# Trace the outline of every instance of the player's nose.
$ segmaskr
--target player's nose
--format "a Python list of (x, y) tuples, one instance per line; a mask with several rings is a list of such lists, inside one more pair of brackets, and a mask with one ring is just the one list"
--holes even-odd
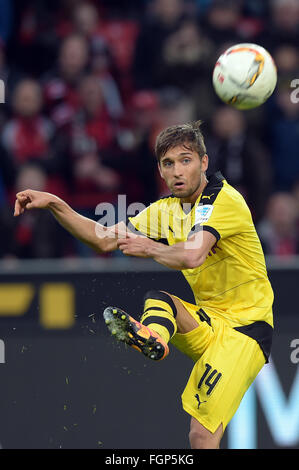
[(174, 164), (173, 169), (173, 176), (177, 178), (181, 177), (183, 174), (183, 169), (182, 164), (181, 166), (178, 162)]

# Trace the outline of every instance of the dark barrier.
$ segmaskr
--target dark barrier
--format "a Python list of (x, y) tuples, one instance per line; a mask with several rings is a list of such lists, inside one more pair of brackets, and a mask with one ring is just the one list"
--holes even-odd
[[(0, 441), (2, 448), (145, 449), (188, 449), (189, 416), (181, 409), (180, 397), (192, 367), (192, 362), (173, 348), (167, 360), (157, 363), (146, 361), (140, 354), (114, 342), (106, 330), (102, 317), (102, 310), (108, 305), (117, 305), (137, 316), (141, 311), (145, 291), (155, 288), (165, 290), (192, 302), (192, 293), (180, 273), (160, 268), (155, 264), (139, 262), (128, 264), (123, 259), (80, 262), (77, 266), (75, 261), (28, 263), (0, 270), (0, 374), (1, 378), (0, 425)], [(296, 266), (274, 267), (268, 271), (275, 293), (274, 311), (276, 328), (270, 364), (266, 365), (244, 398), (242, 404), (225, 433), (222, 448), (296, 448), (299, 443), (299, 323), (297, 311), (299, 293), (298, 286), (298, 270)]]

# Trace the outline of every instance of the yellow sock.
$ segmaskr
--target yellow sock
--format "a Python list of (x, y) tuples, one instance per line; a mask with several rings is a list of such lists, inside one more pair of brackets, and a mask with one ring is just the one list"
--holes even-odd
[(176, 316), (176, 309), (171, 297), (163, 292), (157, 291), (150, 291), (145, 298), (144, 311), (141, 319), (141, 323), (158, 333), (167, 344), (177, 331), (177, 327), (175, 318)]

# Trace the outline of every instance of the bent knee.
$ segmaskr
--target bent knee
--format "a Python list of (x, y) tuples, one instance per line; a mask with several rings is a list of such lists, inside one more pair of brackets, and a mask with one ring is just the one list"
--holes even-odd
[(174, 317), (176, 317), (177, 313), (177, 309), (173, 299), (172, 295), (164, 291), (160, 290), (151, 290), (146, 293), (144, 297), (144, 304), (149, 300), (155, 300), (162, 301), (166, 303), (171, 307)]

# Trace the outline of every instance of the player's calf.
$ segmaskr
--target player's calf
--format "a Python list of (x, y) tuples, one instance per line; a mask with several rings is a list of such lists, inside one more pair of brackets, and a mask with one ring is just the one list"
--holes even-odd
[(214, 433), (211, 432), (200, 423), (193, 417), (191, 419), (189, 436), (190, 446), (193, 449), (219, 449), (223, 431), (222, 423)]

